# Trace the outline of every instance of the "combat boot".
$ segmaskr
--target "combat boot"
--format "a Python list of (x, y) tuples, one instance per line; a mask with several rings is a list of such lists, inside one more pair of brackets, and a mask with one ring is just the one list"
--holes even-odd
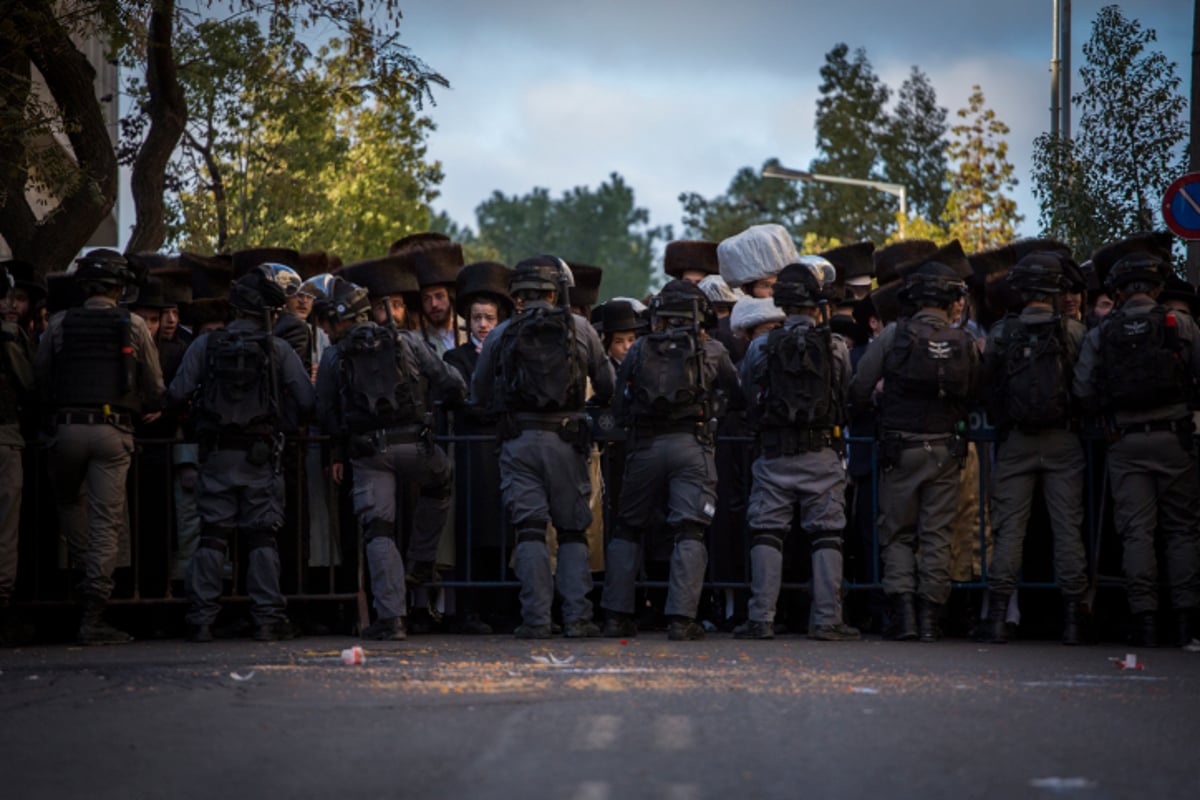
[(859, 641), (863, 638), (859, 629), (844, 623), (835, 623), (835, 624), (811, 626), (806, 637), (811, 640), (822, 641)]
[(988, 614), (983, 641), (993, 644), (1006, 644), (1009, 640), (1006, 618), (1011, 594), (989, 591), (988, 596)]
[(886, 638), (898, 641), (911, 641), (918, 639), (918, 631), (915, 598), (912, 593), (889, 595), (889, 623)]
[(256, 641), (264, 642), (285, 641), (295, 638), (296, 632), (289, 619), (283, 618), (269, 622), (256, 625), (253, 637)]
[(566, 638), (594, 638), (602, 636), (602, 631), (595, 623), (590, 620), (578, 620), (564, 625), (564, 634)]
[(1134, 644), (1139, 647), (1152, 648), (1158, 647), (1156, 611), (1148, 611), (1135, 614)]
[(407, 635), (403, 618), (398, 617), (380, 617), (361, 631), (360, 638), (381, 641), (400, 641), (405, 640)]
[(773, 624), (766, 622), (754, 620), (748, 620), (734, 628), (733, 635), (735, 639), (762, 640), (770, 640), (775, 638), (775, 633)]
[(613, 612), (608, 614), (603, 631), (604, 636), (610, 638), (632, 638), (636, 637), (638, 632), (636, 624), (631, 615)]
[(1187, 647), (1193, 640), (1196, 633), (1196, 608), (1188, 608), (1186, 609), (1176, 609), (1175, 614), (1176, 629), (1175, 644), (1176, 647)]
[(78, 643), (84, 645), (121, 644), (133, 642), (132, 636), (106, 623), (103, 619), (106, 600), (91, 596), (85, 596), (83, 602), (83, 609), (81, 621), (77, 636)]
[(675, 641), (694, 641), (703, 640), (706, 635), (704, 627), (693, 618), (681, 617), (673, 617), (668, 626), (668, 640)]
[(941, 637), (941, 632), (939, 626), (939, 618), (943, 604), (931, 602), (922, 598), (919, 606), (917, 624), (919, 636), (919, 641), (926, 643), (937, 642)]
[(1084, 604), (1082, 598), (1077, 596), (1064, 596), (1063, 628), (1062, 641), (1064, 645), (1081, 645), (1085, 643), (1083, 631)]
[(515, 638), (522, 639), (549, 639), (553, 637), (553, 631), (551, 625), (532, 625), (523, 623), (515, 629), (513, 634)]

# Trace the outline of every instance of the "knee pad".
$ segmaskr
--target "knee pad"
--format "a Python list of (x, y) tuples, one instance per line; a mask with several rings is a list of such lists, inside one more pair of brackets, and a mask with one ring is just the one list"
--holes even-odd
[(787, 535), (787, 531), (781, 530), (751, 530), (751, 547), (762, 545), (766, 546), (782, 551), (784, 540)]
[(375, 519), (370, 522), (363, 525), (363, 532), (364, 542), (369, 542), (376, 538), (391, 538), (394, 533), (394, 522), (380, 519)]
[(228, 542), (233, 532), (232, 528), (220, 526), (204, 526), (197, 547), (215, 550), (223, 554), (227, 552), (228, 548)]
[(246, 531), (246, 536), (249, 550), (252, 551), (261, 548), (277, 548), (277, 544), (274, 530), (270, 529), (251, 529)]
[(573, 543), (587, 544), (587, 535), (585, 530), (558, 530), (557, 534), (557, 538), (560, 545), (564, 544)]
[(698, 541), (702, 543), (705, 541), (705, 526), (699, 523), (691, 522), (686, 522), (672, 526), (673, 537), (676, 544), (686, 541)]
[(539, 521), (537, 522), (529, 522), (522, 525), (516, 530), (516, 540), (517, 544), (528, 542), (540, 542), (545, 544), (546, 540), (546, 521)]
[(450, 497), (451, 493), (451, 485), (448, 481), (447, 483), (434, 486), (421, 488), (419, 492), (421, 498), (436, 500), (441, 500)]
[(815, 531), (811, 533), (811, 549), (814, 553), (824, 549), (834, 550), (838, 552), (842, 552), (842, 537), (840, 532), (836, 531)]

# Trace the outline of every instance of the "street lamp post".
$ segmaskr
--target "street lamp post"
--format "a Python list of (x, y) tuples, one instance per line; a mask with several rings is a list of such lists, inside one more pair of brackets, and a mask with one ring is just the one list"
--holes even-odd
[(763, 168), (762, 177), (811, 182), (824, 182), (867, 187), (897, 196), (899, 200), (900, 212), (900, 222), (899, 235), (901, 239), (905, 238), (905, 225), (907, 216), (906, 199), (906, 187), (898, 184), (877, 181), (816, 174), (770, 164)]

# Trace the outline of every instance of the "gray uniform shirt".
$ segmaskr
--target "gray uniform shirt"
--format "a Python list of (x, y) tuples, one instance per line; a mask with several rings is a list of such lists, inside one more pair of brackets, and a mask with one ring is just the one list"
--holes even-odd
[[(1090, 406), (1098, 405), (1099, 394), (1102, 389), (1098, 384), (1101, 332), (1108, 318), (1100, 325), (1089, 331), (1083, 341), (1082, 349), (1075, 367), (1073, 388), (1076, 396)], [(1190, 416), (1190, 411), (1184, 401), (1139, 411), (1122, 411), (1114, 413), (1114, 422), (1119, 426), (1144, 422), (1177, 420)], [(1176, 313), (1178, 337), (1186, 346), (1191, 374), (1200, 379), (1200, 333), (1194, 320), (1188, 314)], [(1158, 305), (1152, 298), (1143, 295), (1131, 298), (1120, 307), (1128, 317), (1146, 316)]]
[[(271, 342), (274, 348), (276, 365), (280, 381), (280, 413), (281, 425), (284, 430), (297, 430), (300, 424), (313, 410), (315, 397), (310, 378), (295, 350), (286, 341), (272, 335)], [(189, 401), (204, 377), (207, 367), (206, 350), (210, 333), (200, 335), (189, 347), (179, 369), (166, 394), (165, 403), (168, 407), (182, 405)], [(264, 329), (261, 323), (245, 318), (239, 318), (227, 325), (227, 330), (245, 332), (260, 332)]]
[[(572, 313), (575, 329), (575, 339), (577, 350), (583, 361), (592, 386), (594, 400), (601, 405), (607, 405), (613, 394), (615, 377), (613, 368), (599, 337), (588, 321), (581, 316)], [(491, 407), (495, 391), (495, 371), (499, 356), (496, 351), (503, 337), (504, 332), (514, 319), (503, 321), (489, 333), (482, 348), (472, 382), (471, 405)], [(532, 301), (525, 304), (526, 312), (538, 308), (551, 308), (545, 301)]]

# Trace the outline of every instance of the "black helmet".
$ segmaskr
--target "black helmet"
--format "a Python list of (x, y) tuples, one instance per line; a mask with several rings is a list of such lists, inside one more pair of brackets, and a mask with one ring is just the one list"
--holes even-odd
[(288, 299), (299, 293), (303, 284), (303, 280), (297, 271), (293, 268), (284, 264), (273, 262), (264, 262), (261, 266), (268, 270), (276, 283), (280, 286)]
[(928, 261), (906, 276), (904, 288), (901, 293), (901, 300), (917, 306), (947, 307), (964, 296), (966, 292), (966, 285), (954, 269), (937, 261)]
[(573, 287), (574, 279), (569, 267), (562, 259), (552, 255), (542, 255), (521, 261), (514, 268), (509, 285), (511, 294), (525, 289), (546, 292), (560, 289), (560, 283), (565, 279), (567, 288)]
[(255, 312), (278, 308), (284, 305), (286, 298), (283, 288), (276, 282), (273, 272), (263, 264), (250, 270), (231, 284), (230, 295), (230, 303), (233, 307), (244, 311)]
[[(781, 270), (772, 289), (772, 295), (776, 306), (783, 307), (796, 306), (801, 307), (810, 306), (815, 307), (821, 303), (825, 295), (821, 280), (814, 269), (807, 264), (800, 262), (788, 265)], [(822, 258), (825, 263), (830, 263)]]
[(673, 279), (666, 284), (658, 294), (651, 299), (648, 309), (652, 319), (665, 318), (696, 320), (706, 329), (716, 325), (716, 315), (706, 294), (694, 283), (680, 279)]
[(1115, 263), (1106, 276), (1105, 287), (1110, 290), (1118, 290), (1133, 283), (1145, 283), (1159, 285), (1165, 284), (1168, 270), (1166, 263), (1159, 257), (1146, 252), (1137, 252), (1123, 257)]
[(1021, 293), (1056, 294), (1067, 288), (1068, 282), (1062, 257), (1053, 251), (1038, 251), (1025, 256), (1011, 268), (1006, 278), (1011, 287)]
[(334, 321), (341, 321), (365, 319), (369, 316), (371, 309), (371, 299), (367, 289), (340, 278), (336, 278), (330, 283), (328, 297), (323, 301), (327, 319)]
[(124, 287), (136, 281), (136, 276), (125, 257), (114, 250), (101, 248), (89, 252), (76, 260), (76, 269), (74, 274), (77, 281), (98, 283), (108, 286)]

